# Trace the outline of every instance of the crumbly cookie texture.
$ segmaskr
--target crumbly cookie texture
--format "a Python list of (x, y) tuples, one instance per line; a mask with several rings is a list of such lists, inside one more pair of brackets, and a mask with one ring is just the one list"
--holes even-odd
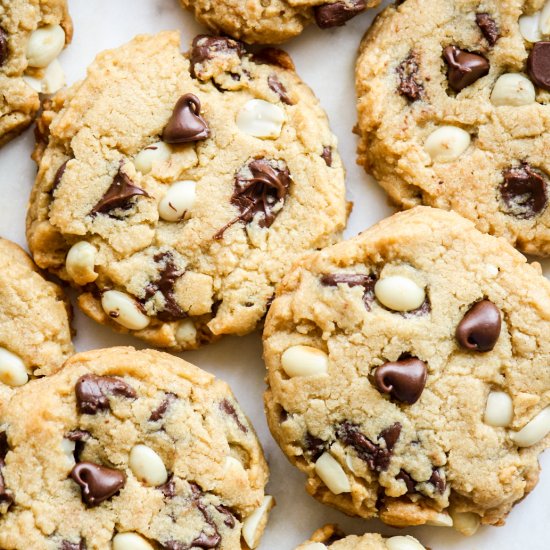
[(31, 377), (48, 375), (57, 371), (63, 363), (73, 352), (69, 319), (71, 315), (70, 305), (59, 286), (44, 279), (27, 254), (16, 244), (0, 238), (0, 385), (4, 390), (25, 384)]
[(320, 501), (353, 515), (369, 518), (377, 516), (392, 526), (428, 524), (454, 527), (465, 534), (473, 534), (480, 524), (502, 525), (511, 507), (533, 489), (539, 476), (538, 454), (550, 445), (550, 282), (542, 276), (539, 263), (530, 264), (504, 240), (480, 233), (472, 223), (453, 213), (424, 206), (388, 218), (355, 238), (302, 258), (280, 284), (265, 323), (264, 351), (269, 387), (264, 398), (271, 431), (290, 461), (307, 474), (307, 490)]
[(39, 123), (40, 137), (36, 153), (39, 169), (28, 216), (28, 241), (37, 264), (80, 288), (79, 305), (93, 320), (130, 332), (156, 346), (182, 350), (196, 347), (223, 334), (246, 334), (262, 321), (276, 285), (297, 255), (337, 241), (346, 222), (344, 172), (326, 116), (310, 89), (297, 77), (290, 59), (283, 51), (271, 49), (248, 55), (241, 43), (226, 38), (198, 36), (189, 55), (179, 53), (179, 33), (168, 32), (153, 36), (141, 36), (121, 48), (100, 54), (84, 81), (53, 101)]
[(74, 355), (54, 376), (34, 381), (16, 392), (1, 412), (0, 436), (0, 546), (7, 550), (72, 550), (113, 548), (117, 550), (160, 548), (170, 550), (193, 548), (215, 548), (232, 550), (247, 548), (241, 536), (250, 531), (258, 538), (262, 527), (256, 513), (262, 506), (268, 470), (261, 448), (253, 429), (236, 402), (228, 386), (211, 375), (176, 357), (153, 351), (137, 351), (131, 348), (111, 348)]
[(527, 254), (550, 255), (550, 76), (547, 59), (550, 46), (549, 3), (542, 0), (497, 0), (485, 1), (409, 0), (401, 4), (388, 7), (378, 18), (363, 40), (356, 68), (358, 103), (359, 162), (377, 179), (397, 205), (407, 208), (422, 204), (455, 211), (472, 220), (481, 231), (504, 237)]
[(68, 13), (67, 0), (1, 0), (0, 5), (0, 91), (0, 147), (30, 125), (40, 107), (39, 91), (50, 93), (57, 91), (64, 83), (63, 73), (56, 59), (59, 53), (72, 38), (72, 23)]
[(221, 0), (214, 2), (207, 0), (180, 0), (182, 5), (192, 11), (197, 19), (212, 31), (229, 35), (249, 43), (278, 44), (301, 33), (306, 25), (314, 22), (323, 29), (341, 26), (368, 8), (377, 6), (381, 0), (271, 0), (267, 2), (263, 0)]

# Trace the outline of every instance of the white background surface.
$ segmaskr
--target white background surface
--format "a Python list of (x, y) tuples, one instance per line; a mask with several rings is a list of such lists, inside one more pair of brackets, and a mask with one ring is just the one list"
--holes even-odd
[[(307, 495), (303, 487), (306, 478), (289, 464), (269, 434), (263, 414), (264, 367), (261, 358), (260, 334), (253, 334), (241, 339), (227, 338), (200, 351), (181, 354), (184, 358), (228, 381), (257, 429), (271, 467), (271, 480), (267, 491), (276, 497), (278, 505), (274, 510), (261, 546), (261, 550), (291, 550), (325, 522), (337, 522), (350, 533), (378, 530), (386, 534), (399, 533), (376, 521), (353, 520), (338, 512), (323, 506)], [(329, 115), (332, 127), (339, 139), (339, 149), (347, 169), (348, 196), (355, 204), (346, 235), (351, 237), (390, 213), (384, 193), (355, 163), (356, 140), (352, 132), (356, 117), (353, 71), (356, 51), (360, 39), (373, 17), (372, 12), (358, 17), (342, 29), (322, 32), (313, 26), (285, 46), (295, 61), (298, 72), (315, 91)], [(75, 28), (74, 42), (60, 57), (70, 84), (84, 76), (86, 67), (101, 50), (121, 45), (139, 33), (151, 33), (168, 29), (182, 30), (182, 47), (186, 51), (192, 39), (201, 29), (191, 16), (180, 9), (176, 0), (69, 0)], [(543, 470), (539, 485), (532, 494), (511, 513), (505, 526), (500, 528), (482, 528), (474, 537), (465, 538), (450, 529), (433, 527), (413, 528), (408, 531), (434, 550), (448, 549), (459, 550), (550, 550), (550, 452), (540, 460)], [(30, 131), (0, 150), (0, 234), (25, 246), (24, 221), (27, 201), (36, 169), (30, 158), (33, 140)], [(78, 351), (123, 344), (144, 347), (139, 341), (112, 333), (108, 328), (97, 326), (76, 310), (77, 346)], [(550, 262), (546, 262), (546, 275), (550, 275)]]

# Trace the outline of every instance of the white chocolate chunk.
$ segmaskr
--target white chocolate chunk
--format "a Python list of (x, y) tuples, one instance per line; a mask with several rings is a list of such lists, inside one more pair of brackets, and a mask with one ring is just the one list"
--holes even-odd
[(224, 469), (225, 473), (231, 469), (243, 470), (244, 469), (242, 463), (237, 459), (232, 456), (227, 456), (225, 462)]
[(520, 447), (529, 447), (539, 442), (550, 433), (550, 406), (544, 409), (520, 430), (521, 431), (511, 433), (510, 437), (514, 443)]
[(112, 548), (114, 550), (154, 550), (152, 545), (147, 542), (144, 538), (139, 535), (135, 533), (128, 532), (126, 533), (117, 533), (113, 539)]
[(301, 548), (303, 550), (326, 550), (327, 548), (323, 543), (315, 542), (311, 543), (309, 543), (305, 545), (302, 545)]
[[(550, 1), (547, 1), (544, 6), (540, 14), (539, 26), (540, 34), (546, 37), (550, 35)], [(539, 40), (543, 39), (541, 37)]]
[(95, 271), (95, 264), (97, 253), (97, 249), (92, 245), (85, 241), (80, 241), (71, 247), (66, 258), (66, 269), (68, 274), (76, 284), (83, 285), (93, 282), (97, 279), (98, 275)]
[(506, 392), (491, 392), (488, 396), (484, 418), (484, 422), (490, 426), (499, 427), (506, 427), (512, 422), (513, 416), (513, 403), (511, 398)]
[(176, 339), (179, 343), (192, 343), (196, 341), (197, 335), (197, 330), (194, 323), (191, 319), (185, 319), (179, 322), (175, 335)]
[(104, 312), (115, 321), (126, 328), (133, 330), (139, 330), (143, 329), (149, 325), (150, 319), (140, 311), (135, 300), (128, 295), (122, 292), (114, 290), (111, 290), (104, 293), (101, 301)]
[(343, 493), (347, 493), (351, 491), (351, 487), (346, 473), (334, 457), (329, 452), (324, 452), (315, 464), (315, 470), (318, 476), (333, 494), (337, 495)]
[(54, 94), (65, 86), (65, 75), (61, 65), (56, 58), (45, 70), (43, 76), (41, 79), (26, 75), (22, 77), (26, 83), (39, 93), (48, 94)]
[(532, 43), (539, 42), (542, 38), (540, 28), (541, 16), (541, 12), (537, 12), (531, 15), (524, 15), (519, 18), (519, 29), (521, 34), (525, 40)]
[(282, 355), (281, 360), (282, 366), (285, 372), (289, 377), (302, 376), (315, 376), (326, 375), (328, 371), (328, 357), (326, 353), (314, 347), (303, 345), (298, 345), (288, 348)]
[(532, 82), (521, 74), (515, 73), (507, 73), (500, 76), (495, 83), (491, 95), (491, 102), (497, 106), (520, 106), (534, 103), (536, 98), (536, 94), (534, 86)]
[(450, 126), (446, 125), (440, 127), (429, 135), (424, 144), (424, 148), (434, 162), (443, 163), (451, 162), (457, 159), (467, 150), (470, 145), (471, 139), (470, 134), (464, 130), (455, 126)]
[(37, 68), (45, 68), (56, 59), (63, 49), (65, 45), (65, 33), (63, 29), (60, 25), (49, 25), (37, 29), (31, 35), (27, 44), (26, 55), (29, 66)]
[(480, 525), (480, 515), (470, 512), (450, 512), (453, 520), (453, 528), (462, 534), (466, 536), (471, 536), (476, 533)]
[(237, 126), (243, 133), (264, 139), (275, 139), (279, 137), (285, 120), (285, 113), (279, 106), (260, 99), (253, 99), (246, 103), (237, 116)]
[(145, 148), (136, 155), (133, 162), (137, 170), (143, 174), (148, 174), (153, 168), (154, 164), (164, 162), (170, 158), (172, 151), (169, 145), (161, 141), (160, 141)]
[(425, 523), (429, 525), (441, 527), (453, 527), (453, 520), (449, 514), (443, 513), (438, 513)]
[(265, 495), (262, 504), (249, 516), (243, 521), (242, 531), (242, 535), (249, 548), (253, 550), (258, 546), (269, 517), (269, 513), (275, 504), (274, 498), (269, 495)]
[(63, 438), (61, 442), (61, 447), (63, 452), (67, 457), (67, 458), (71, 464), (72, 465), (75, 461), (74, 457), (74, 453), (76, 446), (76, 442), (70, 440), (66, 438)]
[(425, 299), (425, 290), (416, 283), (407, 277), (399, 275), (394, 275), (383, 278), (377, 281), (374, 290), (376, 298), (386, 307), (393, 310), (402, 312), (414, 310), (420, 307)]
[(389, 550), (425, 550), (425, 547), (420, 544), (416, 539), (411, 536), (396, 536), (390, 538), (386, 540), (386, 545)]
[(129, 458), (129, 466), (134, 475), (143, 483), (150, 486), (158, 486), (164, 484), (168, 478), (168, 474), (161, 457), (152, 449), (146, 445), (138, 444), (132, 448)]
[(15, 354), (0, 346), (0, 382), (13, 387), (21, 386), (27, 383), (29, 378), (25, 365), (21, 358)]
[(187, 211), (188, 211), (194, 206), (196, 195), (196, 182), (186, 180), (177, 182), (171, 185), (166, 194), (159, 204), (159, 215), (164, 221), (175, 222), (181, 220)]

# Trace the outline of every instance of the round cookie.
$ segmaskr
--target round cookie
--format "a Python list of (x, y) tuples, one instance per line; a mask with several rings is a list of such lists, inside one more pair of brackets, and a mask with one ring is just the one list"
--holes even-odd
[(16, 244), (4, 239), (0, 238), (0, 391), (25, 384), (31, 377), (49, 375), (57, 371), (65, 360), (73, 353), (69, 320), (71, 308), (59, 286), (44, 279), (26, 253)]
[(0, 146), (5, 143), (29, 126), (40, 108), (39, 92), (54, 93), (65, 84), (63, 72), (56, 58), (72, 37), (72, 24), (70, 19), (66, 0), (10, 0), (0, 3), (0, 88), (3, 92), (0, 96)]
[(137, 351), (131, 348), (112, 348), (74, 355), (58, 374), (31, 383), (17, 391), (3, 412), (0, 432), (3, 488), (0, 498), (0, 546), (7, 550), (60, 550), (112, 548), (116, 550), (143, 549), (217, 548), (230, 550), (246, 548), (243, 538), (256, 544), (265, 522), (259, 521), (258, 514), (265, 514), (272, 497), (263, 497), (268, 471), (261, 447), (251, 425), (238, 406), (227, 384), (179, 358), (153, 351)]
[(265, 398), (270, 429), (289, 460), (307, 475), (307, 490), (320, 501), (366, 519), (377, 516), (394, 526), (428, 524), (454, 527), (465, 534), (473, 534), (480, 524), (502, 525), (510, 509), (535, 487), (539, 474), (538, 455), (550, 445), (550, 282), (542, 276), (539, 264), (531, 264), (505, 241), (479, 232), (472, 223), (453, 213), (422, 206), (386, 219), (355, 238), (302, 258), (280, 284), (265, 323), (264, 350), (269, 386)]
[(153, 36), (141, 36), (119, 49), (102, 53), (91, 67), (85, 80), (52, 102), (39, 123), (40, 137), (36, 156), (41, 160), (28, 216), (28, 241), (36, 262), (80, 289), (79, 305), (92, 319), (142, 338), (156, 346), (180, 350), (194, 348), (221, 335), (249, 333), (262, 321), (275, 288), (293, 259), (303, 252), (336, 242), (346, 222), (344, 171), (325, 115), (310, 89), (299, 80), (286, 53), (271, 49), (253, 55), (246, 52), (242, 44), (226, 38), (198, 36), (189, 55), (179, 53), (179, 33), (169, 32)]
[(180, 0), (181, 4), (193, 12), (197, 20), (216, 33), (226, 34), (250, 43), (277, 44), (289, 39), (301, 33), (304, 28), (313, 21), (322, 29), (326, 29), (341, 26), (368, 8), (377, 6), (381, 0), (271, 0), (267, 3), (263, 0), (221, 0), (214, 2), (207, 0)]
[[(469, 2), (464, 0), (409, 0), (399, 5), (390, 6), (380, 15), (363, 40), (357, 64), (359, 162), (375, 177), (397, 205), (406, 209), (421, 204), (457, 211), (473, 221), (481, 231), (504, 237), (524, 252), (539, 255), (550, 255), (550, 84), (547, 61), (550, 36), (549, 4), (541, 15), (544, 1), (498, 0)], [(533, 16), (537, 21), (535, 29), (531, 21)]]

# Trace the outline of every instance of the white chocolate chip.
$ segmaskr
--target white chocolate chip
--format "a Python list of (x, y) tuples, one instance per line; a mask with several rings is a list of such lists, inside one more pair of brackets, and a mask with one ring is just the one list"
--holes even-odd
[(274, 498), (269, 495), (265, 495), (262, 504), (249, 516), (243, 521), (242, 531), (242, 535), (249, 548), (253, 550), (257, 547), (259, 543), (268, 520), (269, 513), (275, 504)]
[(74, 464), (75, 460), (74, 457), (74, 453), (76, 446), (76, 442), (70, 440), (66, 438), (63, 438), (61, 442), (61, 447), (63, 452), (67, 457), (70, 463)]
[(490, 426), (499, 427), (506, 427), (512, 422), (513, 416), (513, 403), (511, 398), (506, 392), (491, 392), (488, 396), (484, 418), (484, 422)]
[(352, 490), (346, 473), (334, 457), (329, 452), (324, 452), (315, 464), (315, 470), (318, 476), (333, 494), (337, 495), (343, 493), (348, 493)]
[(425, 550), (425, 547), (420, 544), (416, 539), (410, 536), (396, 536), (390, 538), (386, 540), (386, 545), (389, 550)]
[(57, 59), (56, 59), (46, 68), (41, 79), (26, 75), (22, 77), (26, 83), (39, 93), (48, 94), (53, 94), (60, 90), (65, 84), (65, 75), (61, 65)]
[(542, 37), (540, 29), (541, 17), (541, 12), (537, 12), (531, 15), (524, 15), (519, 18), (519, 28), (520, 32), (524, 39), (529, 42), (534, 43), (540, 41)]
[(192, 208), (195, 202), (196, 194), (196, 183), (193, 181), (178, 181), (171, 185), (166, 194), (159, 204), (159, 214), (162, 219), (166, 221), (173, 222), (179, 221), (184, 216), (186, 212)]
[(27, 44), (26, 55), (29, 66), (37, 68), (46, 68), (52, 61), (58, 57), (65, 45), (65, 33), (63, 29), (60, 25), (49, 25), (37, 29), (31, 35)]
[(441, 527), (453, 527), (453, 520), (449, 514), (443, 513), (438, 513), (433, 516), (430, 520), (426, 521), (426, 524), (429, 525)]
[(285, 113), (279, 106), (260, 99), (253, 99), (246, 103), (237, 116), (237, 125), (242, 132), (263, 139), (275, 139), (280, 136), (283, 124), (285, 120)]
[(148, 174), (152, 169), (155, 163), (159, 163), (164, 162), (170, 158), (172, 151), (169, 145), (161, 141), (147, 147), (137, 154), (133, 162), (136, 169), (143, 174)]
[(550, 433), (550, 406), (544, 409), (519, 431), (510, 434), (510, 437), (514, 443), (520, 447), (529, 447), (539, 442)]
[(66, 265), (67, 273), (76, 284), (83, 285), (90, 283), (96, 280), (98, 276), (94, 269), (97, 253), (97, 249), (92, 245), (85, 241), (80, 241), (71, 247), (66, 258)]
[(517, 73), (507, 73), (500, 76), (495, 83), (491, 95), (491, 102), (497, 106), (519, 106), (531, 104), (535, 102), (536, 96), (535, 88), (531, 81), (522, 75)]
[(393, 310), (402, 312), (414, 310), (420, 307), (425, 299), (425, 290), (412, 280), (407, 277), (399, 275), (394, 275), (383, 278), (377, 281), (374, 290), (376, 298), (386, 307)]
[(301, 545), (300, 548), (302, 550), (326, 550), (327, 548), (323, 543), (315, 542), (311, 543), (310, 543), (303, 545)]
[(179, 322), (175, 335), (176, 339), (179, 343), (195, 343), (197, 336), (197, 331), (194, 322), (190, 319), (185, 319)]
[(225, 461), (224, 468), (225, 473), (231, 469), (235, 469), (242, 470), (244, 469), (242, 463), (237, 459), (232, 456), (227, 456)]
[(147, 542), (144, 538), (139, 535), (135, 533), (127, 532), (129, 533), (118, 533), (113, 539), (112, 550), (153, 550), (153, 546)]
[(480, 515), (470, 512), (450, 512), (453, 520), (453, 528), (462, 534), (466, 536), (471, 536), (476, 533), (480, 525)]
[(424, 144), (424, 148), (434, 162), (443, 163), (451, 162), (459, 158), (469, 147), (471, 140), (470, 134), (464, 130), (455, 126), (441, 126), (429, 135)]
[(282, 366), (285, 372), (289, 377), (302, 376), (315, 376), (326, 375), (328, 371), (328, 357), (326, 353), (314, 347), (302, 345), (298, 345), (288, 348), (282, 355), (281, 360)]
[(145, 445), (140, 444), (133, 447), (130, 453), (129, 460), (129, 466), (134, 475), (143, 483), (150, 486), (158, 486), (164, 484), (168, 478), (168, 474), (165, 466), (160, 456), (152, 449)]
[(539, 27), (541, 35), (546, 36), (550, 35), (550, 1), (547, 1), (545, 5), (540, 13)]
[(126, 328), (133, 330), (140, 330), (145, 328), (150, 324), (150, 319), (140, 311), (135, 300), (128, 295), (122, 292), (114, 290), (111, 290), (104, 293), (101, 301), (104, 312), (115, 321)]
[(0, 382), (13, 387), (21, 386), (27, 383), (29, 379), (25, 364), (18, 356), (4, 348), (0, 346)]

